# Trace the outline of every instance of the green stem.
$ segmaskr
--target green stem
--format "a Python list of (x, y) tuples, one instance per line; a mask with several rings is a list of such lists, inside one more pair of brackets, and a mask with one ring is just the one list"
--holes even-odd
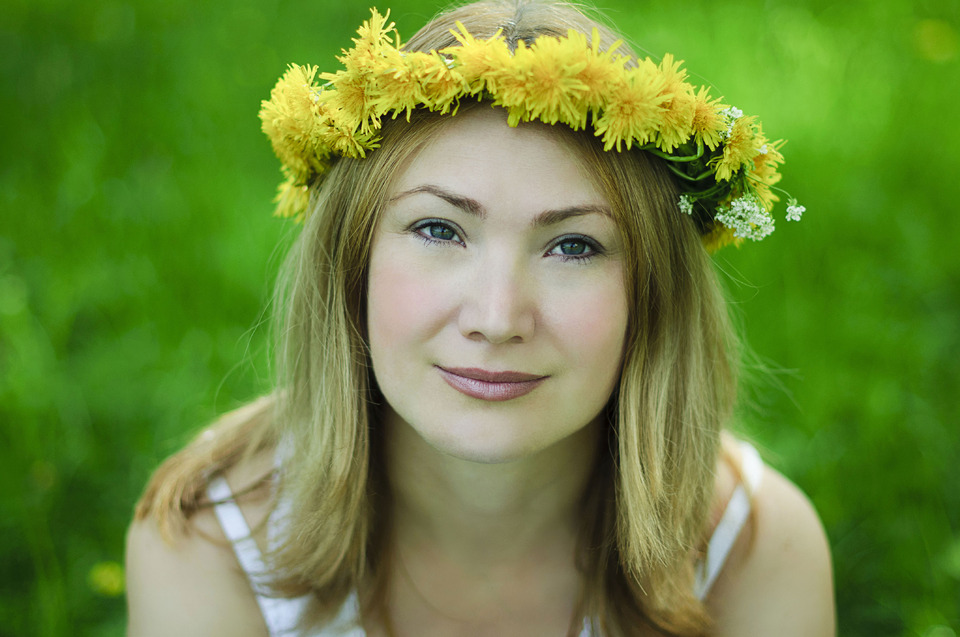
[(701, 173), (695, 176), (688, 175), (679, 168), (675, 167), (673, 164), (668, 162), (667, 167), (679, 177), (685, 180), (693, 182), (701, 181), (712, 175), (714, 170), (708, 169)]
[(704, 147), (702, 143), (698, 142), (697, 145), (697, 150), (696, 155), (678, 156), (663, 152), (653, 144), (648, 144), (641, 148), (647, 151), (666, 160), (673, 162), (690, 162), (701, 158), (704, 153)]

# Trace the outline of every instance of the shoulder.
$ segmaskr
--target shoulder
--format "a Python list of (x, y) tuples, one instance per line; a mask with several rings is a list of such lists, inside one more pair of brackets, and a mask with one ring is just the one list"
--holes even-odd
[(809, 636), (831, 636), (835, 634), (835, 616), (830, 551), (823, 527), (810, 501), (793, 483), (771, 468), (764, 467), (762, 481), (752, 500), (752, 516), (736, 543), (728, 561), (707, 598), (707, 605), (716, 622), (716, 635), (767, 634)]
[[(127, 534), (126, 565), (128, 613), (128, 634), (132, 637), (145, 637), (167, 635), (198, 636), (235, 635), (239, 637), (264, 637), (267, 631), (248, 581), (237, 565), (229, 545), (217, 541), (216, 523), (210, 512), (201, 512), (191, 524), (192, 530), (169, 541), (162, 537), (154, 519), (139, 520), (132, 524)], [(213, 537), (204, 537), (199, 530), (206, 527)]]
[[(268, 633), (249, 581), (240, 566), (211, 506), (199, 506), (179, 529), (172, 532), (161, 532), (160, 514), (155, 510), (134, 520), (127, 533), (126, 560), (128, 614), (128, 634), (134, 637), (148, 637), (156, 635), (265, 637)], [(265, 521), (272, 507), (272, 491), (268, 482), (262, 479), (272, 471), (272, 452), (263, 451), (227, 470), (224, 475), (233, 492), (240, 495), (238, 504), (262, 551), (264, 544)]]

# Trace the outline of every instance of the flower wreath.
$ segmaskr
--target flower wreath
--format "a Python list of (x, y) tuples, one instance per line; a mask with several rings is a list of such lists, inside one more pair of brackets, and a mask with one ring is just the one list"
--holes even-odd
[[(601, 52), (596, 28), (590, 36), (570, 30), (564, 37), (540, 36), (530, 45), (520, 40), (512, 53), (499, 31), (492, 39), (474, 39), (458, 21), (454, 34), (460, 45), (427, 52), (404, 51), (393, 23), (375, 9), (359, 29), (352, 48), (338, 57), (344, 68), (334, 73), (321, 73), (317, 84), (318, 67), (291, 64), (261, 106), (261, 124), (282, 164), (285, 179), (276, 198), (278, 216), (302, 219), (307, 212), (308, 186), (327, 172), (337, 157), (361, 158), (377, 147), (382, 117), (405, 114), (408, 120), (413, 109), (423, 108), (443, 114), (456, 112), (461, 98), (486, 100), (507, 110), (509, 126), (536, 119), (547, 124), (563, 123), (576, 131), (591, 126), (607, 151), (639, 148), (665, 160), (680, 189), (679, 210), (694, 217), (709, 251), (746, 239), (760, 240), (774, 231), (773, 206), (780, 198), (771, 191), (780, 178), (782, 140), (768, 142), (757, 119), (710, 96), (709, 88), (686, 83), (687, 74), (669, 53), (657, 64), (649, 59), (638, 60), (616, 53), (621, 41)], [(805, 208), (789, 197), (785, 218), (798, 221)]]

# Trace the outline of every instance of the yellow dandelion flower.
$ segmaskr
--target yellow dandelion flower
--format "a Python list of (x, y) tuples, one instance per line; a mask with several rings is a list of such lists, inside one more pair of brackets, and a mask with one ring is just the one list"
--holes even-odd
[(679, 146), (689, 140), (693, 133), (692, 126), (692, 121), (695, 114), (695, 100), (691, 89), (691, 92), (675, 93), (668, 93), (669, 98), (665, 103), (665, 107), (657, 141), (658, 147), (665, 152), (670, 153)]
[(762, 127), (758, 124), (755, 142), (757, 144), (756, 153), (752, 159), (754, 166), (751, 172), (752, 177), (769, 185), (773, 185), (779, 181), (781, 176), (778, 171), (778, 166), (784, 162), (784, 158), (779, 149), (784, 145), (784, 140), (778, 140), (770, 143), (762, 133)]
[(365, 74), (370, 82), (376, 86), (380, 84), (384, 77), (392, 73), (403, 72), (407, 71), (405, 59), (406, 54), (399, 49), (391, 46), (383, 49), (371, 55), (366, 70)]
[(662, 120), (664, 97), (661, 93), (663, 86), (663, 78), (653, 63), (648, 59), (639, 63), (637, 67), (626, 70), (626, 81), (608, 89), (607, 105), (602, 114), (594, 124), (595, 134), (602, 137), (605, 151), (615, 148), (619, 151), (624, 142), (629, 150), (634, 143), (640, 145), (645, 144), (654, 137)]
[(711, 99), (707, 87), (701, 87), (696, 97), (694, 107), (695, 113), (691, 124), (696, 140), (702, 143), (711, 150), (715, 150), (723, 140), (727, 125), (721, 113), (729, 107), (721, 102), (721, 98)]
[(377, 115), (377, 110), (374, 102), (375, 98), (371, 93), (375, 88), (365, 74), (339, 71), (333, 81), (333, 89), (325, 91), (320, 95), (320, 99), (331, 111), (337, 113), (336, 118), (342, 127), (368, 134), (380, 128), (380, 119)]
[(383, 75), (391, 71), (396, 71), (400, 63), (400, 40), (392, 22), (387, 25), (385, 17), (372, 8), (370, 20), (364, 22), (358, 31), (358, 37), (353, 39), (354, 47), (337, 57), (344, 67), (340, 72), (321, 74), (321, 79), (331, 82), (337, 89), (344, 89), (357, 98), (356, 86), (368, 83), (362, 105), (355, 113), (362, 119), (367, 107), (372, 105), (378, 81)]
[[(358, 37), (353, 39), (354, 45), (351, 49), (342, 51), (342, 55), (337, 57), (343, 66), (343, 70), (335, 74), (325, 73), (321, 75), (322, 79), (334, 82), (341, 81), (343, 77), (356, 78), (375, 78), (388, 69), (391, 62), (390, 58), (399, 53), (400, 40), (392, 22), (387, 25), (385, 16), (381, 16), (376, 10), (371, 9), (371, 19), (364, 22), (358, 30)], [(391, 34), (396, 41), (391, 41)]]
[(781, 199), (772, 192), (771, 187), (780, 181), (782, 176), (777, 168), (785, 161), (779, 150), (784, 143), (782, 139), (774, 142), (767, 142), (758, 125), (757, 143), (760, 145), (752, 161), (754, 166), (749, 174), (749, 178), (758, 198), (767, 210), (772, 211), (774, 204)]
[(673, 91), (679, 86), (686, 83), (687, 74), (686, 70), (682, 68), (683, 60), (675, 60), (672, 54), (666, 53), (658, 66), (659, 71), (663, 76), (666, 90)]
[(358, 37), (353, 39), (355, 51), (366, 53), (376, 53), (391, 45), (391, 35), (397, 35), (394, 22), (387, 23), (389, 16), (389, 10), (382, 16), (375, 8), (371, 8), (371, 19), (365, 21), (357, 31)]
[(582, 45), (589, 51), (584, 59), (584, 64), (578, 75), (578, 79), (586, 87), (582, 98), (585, 108), (598, 112), (605, 106), (609, 87), (615, 84), (629, 58), (615, 54), (616, 50), (622, 43), (619, 39), (607, 51), (600, 51), (600, 39), (598, 28), (593, 28), (590, 45), (587, 47), (585, 35), (571, 30), (568, 34), (568, 38), (582, 41)]
[(321, 79), (335, 82), (339, 79), (345, 76), (356, 77), (366, 77), (377, 67), (380, 61), (380, 57), (378, 53), (368, 48), (360, 49), (355, 48), (348, 51), (344, 51), (342, 56), (337, 57), (343, 66), (342, 70), (335, 73), (325, 73), (321, 74)]
[(419, 80), (424, 98), (424, 107), (446, 114), (451, 109), (461, 95), (469, 92), (468, 86), (459, 70), (449, 67), (447, 59), (439, 55), (436, 51), (432, 51), (428, 56), (424, 57), (417, 56), (411, 64), (415, 66), (415, 73)]
[(534, 60), (530, 50), (522, 39), (510, 58), (495, 71), (491, 70), (485, 76), (486, 89), (494, 98), (494, 105), (504, 107), (508, 112), (508, 122), (509, 126), (515, 126), (520, 122), (528, 119), (527, 103), (530, 95), (528, 82)]
[(376, 81), (371, 92), (371, 103), (378, 116), (392, 111), (396, 115), (405, 111), (408, 122), (412, 110), (424, 101), (425, 97), (417, 71), (419, 59), (431, 57), (424, 53), (416, 53), (402, 54), (395, 49), (392, 55), (384, 55), (383, 69), (375, 74)]
[(729, 135), (723, 148), (723, 155), (710, 161), (710, 165), (715, 166), (715, 177), (717, 181), (728, 180), (744, 166), (749, 164), (758, 151), (756, 141), (756, 116), (741, 116), (736, 119), (731, 126)]
[(772, 189), (766, 184), (761, 182), (757, 182), (752, 185), (753, 193), (766, 211), (771, 212), (776, 202), (779, 201), (779, 197), (773, 193)]
[(733, 230), (717, 222), (712, 229), (705, 235), (701, 239), (703, 245), (707, 252), (712, 254), (726, 246), (732, 244), (738, 247), (742, 244), (743, 239), (735, 236)]
[(439, 52), (444, 55), (449, 55), (455, 62), (457, 69), (469, 87), (469, 94), (475, 94), (485, 90), (495, 91), (496, 85), (495, 74), (512, 65), (512, 56), (499, 30), (492, 38), (485, 40), (478, 40), (468, 33), (466, 29), (461, 23), (457, 22), (458, 31), (450, 31), (459, 42), (461, 46), (451, 46)]
[(308, 174), (312, 169), (317, 134), (323, 117), (322, 107), (319, 102), (319, 88), (313, 84), (318, 69), (314, 66), (291, 65), (272, 90), (270, 99), (261, 103), (260, 117), (263, 130), (270, 140), (276, 154), (283, 164), (298, 174)]
[(540, 120), (546, 123), (555, 124), (560, 121), (576, 130), (585, 128), (587, 123), (587, 112), (582, 103), (581, 96), (585, 94), (587, 87), (578, 77), (586, 65), (586, 42), (570, 38), (541, 37), (530, 46), (526, 70), (527, 96), (526, 100), (527, 118)]
[(561, 121), (575, 128), (583, 128), (586, 124), (586, 114), (578, 103), (577, 96), (585, 91), (585, 87), (576, 76), (583, 66), (581, 49), (578, 54), (569, 47), (568, 41), (550, 37), (539, 38), (530, 48), (523, 41), (519, 42), (510, 64), (488, 75), (487, 88), (495, 97), (494, 103), (507, 109), (509, 113), (508, 121), (511, 125), (537, 118), (551, 125)]
[(696, 113), (696, 100), (693, 90), (693, 86), (686, 82), (687, 72), (681, 68), (682, 62), (674, 60), (672, 54), (666, 54), (660, 64), (659, 69), (665, 83), (661, 94), (665, 97), (663, 118), (659, 131), (657, 143), (658, 147), (665, 152), (670, 152), (689, 139), (693, 132), (692, 127), (693, 120)]
[(358, 130), (352, 125), (352, 121), (341, 118), (343, 114), (334, 111), (328, 118), (322, 130), (322, 145), (334, 153), (347, 157), (360, 158), (365, 157), (366, 151), (377, 147), (375, 140), (380, 127), (379, 119), (375, 127), (371, 125), (369, 131)]
[(274, 201), (276, 205), (274, 216), (285, 218), (293, 218), (298, 222), (304, 218), (308, 205), (309, 195), (308, 186), (299, 182), (294, 176), (290, 175), (279, 186)]

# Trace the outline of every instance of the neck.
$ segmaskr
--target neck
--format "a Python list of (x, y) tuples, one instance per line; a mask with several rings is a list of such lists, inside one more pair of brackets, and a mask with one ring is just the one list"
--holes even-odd
[(389, 409), (385, 424), (385, 459), (392, 500), (394, 539), (401, 558), (405, 548), (427, 547), (466, 568), (477, 567), (483, 568), (533, 559), (547, 551), (568, 551), (571, 566), (578, 531), (582, 498), (593, 470), (602, 428), (599, 422), (595, 422), (547, 448), (525, 457), (504, 462), (486, 463), (456, 457), (435, 449), (425, 442), (414, 429)]
[(371, 623), (373, 634), (471, 634), (478, 635), (579, 633), (582, 580), (574, 560), (584, 495), (594, 467), (603, 428), (599, 420), (540, 451), (504, 462), (479, 462), (436, 449), (390, 409), (384, 420), (383, 456), (391, 500), (392, 529), (385, 615)]

